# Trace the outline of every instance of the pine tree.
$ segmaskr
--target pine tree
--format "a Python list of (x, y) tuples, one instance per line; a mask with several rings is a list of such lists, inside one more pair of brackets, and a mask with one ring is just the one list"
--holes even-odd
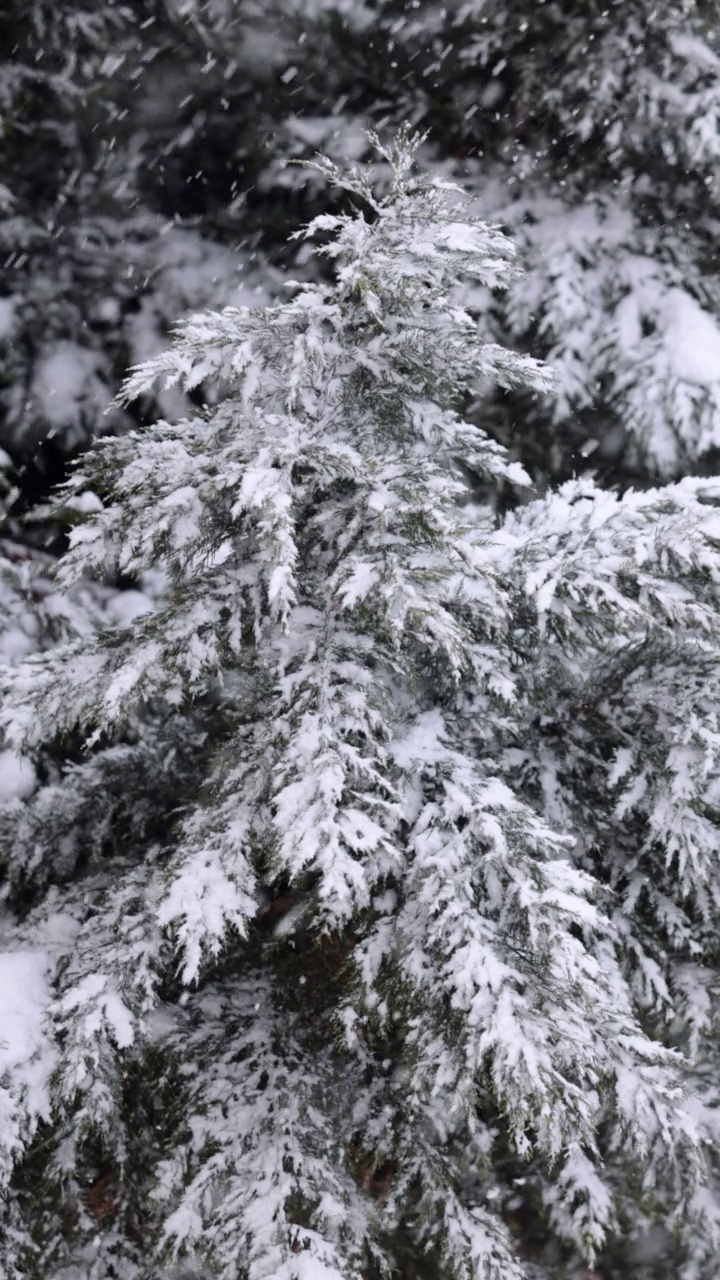
[[(387, 177), (380, 197), (363, 170), (318, 169), (351, 198), (355, 212), (319, 215), (299, 236), (333, 268), (329, 282), (295, 286), (289, 302), (197, 315), (179, 325), (172, 348), (131, 374), (125, 396), (146, 395), (155, 384), (216, 387), (204, 410), (96, 445), (57, 501), (86, 510), (56, 577), (66, 592), (90, 578), (159, 573), (153, 604), (3, 670), (6, 749), (56, 762), (0, 824), (8, 912), (1, 965), (32, 994), (23, 1013), (29, 1059), (6, 1048), (2, 1084), (3, 1269), (7, 1275), (148, 1277), (169, 1254), (227, 1280), (436, 1276), (481, 1280), (568, 1275), (657, 1223), (670, 1228), (685, 1278), (715, 1275), (717, 1210), (706, 1186), (716, 1071), (714, 1026), (717, 805), (718, 483), (695, 479), (620, 497), (578, 480), (538, 497), (521, 467), (459, 409), (493, 385), (547, 395), (553, 379), (543, 364), (495, 344), (464, 306), (464, 295), (507, 288), (517, 269), (512, 245), (497, 227), (477, 219), (448, 184), (412, 171), (419, 140), (405, 132), (391, 149), (373, 139)], [(512, 486), (516, 508), (502, 517), (492, 495)]]

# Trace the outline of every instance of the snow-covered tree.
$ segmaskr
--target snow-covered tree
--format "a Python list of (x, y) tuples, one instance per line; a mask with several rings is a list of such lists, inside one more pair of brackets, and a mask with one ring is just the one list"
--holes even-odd
[(93, 325), (93, 299), (84, 298), (100, 278), (110, 290), (106, 243), (113, 221), (98, 210), (96, 195), (111, 164), (111, 140), (106, 133), (113, 116), (110, 87), (113, 58), (131, 15), (123, 5), (85, 5), (64, 0), (57, 4), (11, 3), (3, 8), (3, 48), (0, 57), (0, 157), (4, 182), (0, 190), (0, 436), (5, 447), (22, 457), (47, 434), (68, 435), (70, 448), (87, 435), (106, 404), (107, 356), (83, 329)]
[[(128, 365), (155, 355), (175, 317), (201, 305), (224, 305), (247, 277), (247, 254), (259, 254), (251, 280), (276, 291), (264, 261), (288, 262), (287, 231), (335, 199), (320, 175), (311, 183), (285, 160), (322, 150), (337, 160), (368, 160), (364, 127), (408, 120), (432, 133), (421, 165), (430, 173), (458, 178), (515, 239), (530, 269), (500, 300), (480, 289), (472, 301), (500, 343), (548, 358), (559, 376), (552, 398), (502, 393), (482, 408), (483, 423), (543, 483), (592, 470), (606, 482), (646, 484), (716, 467), (718, 359), (717, 227), (718, 51), (714, 0), (453, 1), (357, 0), (172, 0), (155, 4), (34, 3), (6, 5), (0, 72), (0, 158), (3, 170), (0, 281), (0, 443), (22, 463), (50, 436), (51, 444), (22, 479), (23, 495), (46, 485), (45, 473), (61, 472), (67, 452), (84, 448), (98, 430), (121, 430), (168, 408), (153, 402), (104, 414)], [(304, 245), (296, 272), (310, 270)]]
[[(20, 753), (5, 743), (0, 751), (0, 840), (3, 850), (0, 874), (0, 948), (0, 1098), (3, 1204), (7, 1208), (0, 1231), (0, 1270), (3, 1275), (24, 1275), (32, 1245), (15, 1203), (7, 1201), (8, 1159), (20, 1154), (18, 1146), (30, 1137), (44, 1108), (44, 1081), (49, 1063), (40, 1061), (43, 1045), (41, 996), (46, 992), (48, 934), (29, 949), (5, 951), (13, 914), (23, 916), (60, 880), (79, 875), (131, 839), (136, 843), (147, 833), (158, 810), (164, 814), (178, 780), (163, 775), (162, 762), (167, 752), (167, 739), (162, 742), (160, 763), (154, 750), (152, 726), (136, 723), (123, 742), (114, 742), (85, 760), (80, 738), (73, 744), (67, 738), (57, 750), (50, 741)], [(31, 654), (64, 643), (90, 638), (98, 627), (121, 627), (142, 611), (150, 608), (164, 580), (149, 574), (142, 590), (117, 591), (101, 583), (82, 582), (72, 592), (62, 592), (54, 581), (54, 557), (6, 535), (0, 541), (0, 659), (5, 666), (21, 663)], [(79, 495), (69, 502), (63, 517), (76, 516), (99, 502), (93, 495)], [(185, 748), (177, 762), (187, 758), (193, 734), (184, 734)], [(12, 503), (18, 492), (9, 484), (3, 500)]]
[[(473, 82), (493, 80), (492, 111), (485, 111), (488, 134), (497, 115), (510, 195), (502, 216), (511, 227), (523, 227), (522, 241), (533, 267), (503, 316), (509, 332), (547, 354), (559, 374), (559, 394), (539, 421), (554, 435), (554, 470), (568, 474), (568, 458), (596, 442), (600, 467), (615, 478), (631, 475), (666, 478), (716, 466), (718, 445), (717, 399), (720, 358), (720, 296), (715, 285), (720, 105), (720, 69), (716, 6), (699, 0), (657, 4), (636, 0), (622, 5), (553, 3), (536, 6), (479, 6), (456, 44), (458, 60), (466, 68), (465, 99)], [(494, 149), (489, 143), (480, 165)]]
[(255, 286), (265, 283), (261, 262), (248, 270), (248, 256), (240, 250), (241, 230), (236, 223), (232, 243), (220, 243), (210, 223), (199, 227), (186, 172), (172, 182), (171, 143), (165, 132), (169, 119), (176, 136), (188, 132), (176, 104), (188, 97), (210, 55), (205, 27), (198, 31), (190, 13), (176, 14), (159, 5), (105, 4), (66, 0), (50, 5), (34, 1), (3, 6), (0, 72), (0, 442), (19, 467), (19, 506), (28, 506), (62, 475), (68, 458), (102, 432), (123, 430), (158, 412), (182, 413), (183, 401), (142, 403), (129, 412), (111, 406), (128, 366), (153, 356), (168, 342), (167, 332), (178, 316), (218, 300), (224, 304), (248, 299)]
[[(543, 364), (495, 344), (463, 305), (463, 290), (504, 290), (516, 274), (513, 247), (497, 227), (477, 219), (450, 186), (412, 171), (419, 140), (404, 132), (392, 149), (375, 142), (389, 178), (379, 198), (364, 171), (319, 167), (353, 199), (355, 213), (319, 216), (300, 234), (334, 269), (328, 284), (298, 285), (282, 305), (200, 314), (181, 324), (171, 349), (132, 373), (125, 396), (145, 395), (155, 384), (218, 388), (205, 411), (98, 444), (58, 500), (84, 514), (56, 576), (61, 589), (75, 592), (86, 578), (161, 573), (152, 601), (4, 669), (2, 720), (14, 760), (45, 752), (55, 771), (9, 799), (0, 828), (8, 905), (0, 966), (28, 995), (10, 1015), (2, 1085), (3, 1269), (8, 1276), (147, 1277), (169, 1255), (228, 1280), (438, 1275), (480, 1280), (567, 1275), (659, 1224), (687, 1279), (717, 1274), (716, 1215), (705, 1148), (714, 1136), (717, 791), (720, 487), (694, 480), (619, 498), (582, 481), (534, 498), (526, 474), (487, 433), (462, 418), (459, 406), (492, 385), (546, 395), (552, 378)], [(525, 499), (501, 518), (492, 493), (502, 485)]]
[(529, 271), (488, 313), (499, 342), (546, 356), (559, 375), (554, 396), (538, 400), (501, 395), (484, 421), (538, 476), (564, 479), (590, 467), (609, 481), (650, 483), (717, 466), (720, 303), (717, 287), (718, 163), (720, 108), (720, 54), (715, 0), (508, 0), (450, 0), (380, 0), (371, 6), (318, 5), (295, 55), (295, 91), (279, 143), (289, 154), (309, 154), (317, 145), (338, 156), (361, 154), (364, 124), (410, 119), (433, 137), (422, 165), (430, 172), (457, 177), (515, 237)]

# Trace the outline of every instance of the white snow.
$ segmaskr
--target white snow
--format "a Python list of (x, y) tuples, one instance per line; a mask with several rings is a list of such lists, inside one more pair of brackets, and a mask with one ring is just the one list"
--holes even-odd
[(83, 514), (87, 514), (102, 511), (102, 503), (96, 494), (89, 490), (87, 490), (72, 497), (67, 504), (68, 508)]
[(13, 1083), (26, 1088), (26, 1107), (31, 1116), (47, 1116), (49, 1108), (48, 1080), (55, 1063), (55, 1051), (47, 1033), (45, 1017), (51, 998), (49, 983), (50, 960), (46, 953), (35, 951), (0, 952), (0, 1079), (5, 1072), (12, 1072)]
[(27, 758), (10, 749), (0, 751), (0, 803), (7, 803), (15, 799), (25, 800), (33, 793), (37, 781), (35, 769), (31, 761)]
[(99, 376), (99, 362), (97, 356), (75, 343), (65, 342), (59, 344), (38, 363), (32, 386), (32, 395), (37, 401), (50, 428), (65, 428), (76, 424), (82, 406), (94, 407), (99, 415), (104, 411), (110, 398), (108, 389)]
[(133, 590), (126, 590), (111, 597), (107, 604), (105, 612), (109, 621), (121, 627), (128, 626), (138, 618), (153, 610), (153, 603), (145, 593)]
[(677, 377), (687, 382), (706, 387), (720, 382), (720, 329), (714, 319), (689, 293), (674, 287), (667, 292), (663, 301), (662, 317), (665, 331), (665, 346), (670, 365)]
[(0, 635), (0, 662), (12, 664), (17, 662), (36, 650), (37, 642), (34, 637), (21, 627), (17, 626), (11, 626)]
[(720, 70), (720, 60), (706, 41), (687, 33), (676, 32), (671, 35), (669, 41), (671, 47), (676, 56), (684, 59), (700, 71), (713, 73), (717, 74)]
[(7, 297), (0, 297), (0, 342), (10, 336), (14, 325), (15, 299)]
[(84, 1033), (89, 1036), (100, 1031), (104, 1022), (109, 1030), (118, 1048), (128, 1048), (135, 1040), (135, 1026), (133, 1016), (120, 995), (112, 979), (102, 973), (88, 973), (59, 1001), (58, 1009), (64, 1014), (83, 1008)]
[(103, 299), (97, 304), (96, 313), (98, 319), (109, 324), (116, 324), (120, 322), (122, 315), (121, 309), (118, 300), (112, 297)]

